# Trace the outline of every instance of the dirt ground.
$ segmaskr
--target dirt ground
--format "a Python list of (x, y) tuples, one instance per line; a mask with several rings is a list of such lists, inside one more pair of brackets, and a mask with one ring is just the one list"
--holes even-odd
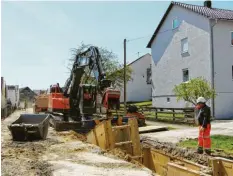
[[(49, 132), (46, 140), (42, 141), (28, 142), (14, 142), (12, 141), (10, 132), (7, 127), (7, 125), (14, 121), (22, 113), (26, 111), (17, 111), (1, 123), (1, 143), (2, 147), (1, 154), (1, 163), (2, 175), (9, 176), (13, 175), (38, 176), (48, 176), (52, 175), (57, 176), (84, 175), (82, 176), (100, 175), (104, 176), (111, 175), (122, 175), (133, 176), (138, 175), (142, 176), (153, 175), (149, 169), (135, 164), (130, 163), (113, 155), (114, 153), (108, 153), (102, 150), (99, 147), (83, 142), (86, 139), (82, 136), (72, 132), (56, 132), (51, 128), (49, 128)], [(31, 108), (25, 112), (27, 113), (33, 112)]]

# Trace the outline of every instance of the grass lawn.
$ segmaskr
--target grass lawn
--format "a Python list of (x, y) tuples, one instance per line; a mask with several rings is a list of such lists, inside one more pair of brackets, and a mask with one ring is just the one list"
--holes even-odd
[[(210, 137), (212, 142), (211, 149), (214, 151), (223, 151), (224, 153), (233, 155), (233, 136), (218, 135), (214, 135)], [(193, 148), (197, 148), (197, 139), (190, 139), (192, 140), (188, 140), (180, 142), (178, 145), (184, 147)]]
[[(145, 101), (141, 102), (134, 102), (136, 103), (132, 102), (127, 102), (128, 106), (130, 103), (131, 105), (142, 106), (151, 106), (152, 105), (152, 101)], [(120, 107), (124, 107), (124, 103), (122, 103), (121, 102)]]

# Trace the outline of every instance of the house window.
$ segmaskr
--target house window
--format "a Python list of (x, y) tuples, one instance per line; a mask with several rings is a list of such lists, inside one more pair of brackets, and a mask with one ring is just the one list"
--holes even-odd
[(178, 19), (174, 19), (172, 22), (172, 29), (174, 29), (178, 28)]
[(233, 32), (231, 32), (231, 44), (233, 47)]
[(167, 102), (169, 103), (170, 102), (170, 98), (168, 96), (167, 98)]
[(185, 82), (189, 81), (189, 70), (188, 69), (184, 69), (182, 70), (183, 74), (183, 82)]
[(181, 52), (182, 54), (188, 52), (188, 38), (185, 38), (181, 40)]

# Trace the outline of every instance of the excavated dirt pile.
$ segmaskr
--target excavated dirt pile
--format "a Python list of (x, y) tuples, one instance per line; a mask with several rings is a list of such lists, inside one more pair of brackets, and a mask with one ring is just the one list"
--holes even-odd
[(208, 156), (204, 154), (199, 154), (192, 150), (189, 150), (185, 148), (178, 147), (174, 144), (172, 143), (160, 142), (156, 140), (151, 140), (151, 139), (147, 137), (141, 136), (141, 141), (143, 146), (153, 148), (159, 150), (161, 150), (166, 154), (172, 157), (182, 158), (193, 161), (199, 164), (207, 166), (209, 161), (209, 156)]

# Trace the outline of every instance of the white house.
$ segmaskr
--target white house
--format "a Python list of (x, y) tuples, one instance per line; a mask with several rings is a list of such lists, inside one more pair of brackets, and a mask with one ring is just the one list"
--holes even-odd
[(14, 105), (17, 109), (19, 106), (19, 101), (20, 103), (19, 99), (20, 101), (19, 86), (17, 85), (8, 85), (6, 86), (7, 92), (7, 99), (11, 101), (13, 107)]
[[(145, 54), (129, 64), (127, 65), (130, 66), (132, 70), (132, 74), (131, 76), (132, 80), (128, 81), (126, 86), (127, 98), (127, 102), (131, 102), (146, 101), (151, 100), (151, 55), (149, 54)], [(123, 102), (124, 100), (124, 88), (122, 88), (121, 91), (121, 96), (120, 101)]]
[(206, 1), (203, 6), (192, 5), (176, 2), (171, 2), (166, 12), (146, 47), (151, 48), (152, 58), (152, 96), (153, 106), (162, 107), (178, 107), (193, 106), (183, 101), (177, 102), (173, 89), (175, 85), (188, 81), (189, 79), (201, 76), (205, 77), (215, 89), (217, 93), (217, 97), (209, 101), (212, 111), (212, 115), (218, 119), (224, 119), (233, 118), (233, 11), (231, 10), (212, 8), (211, 1)]

